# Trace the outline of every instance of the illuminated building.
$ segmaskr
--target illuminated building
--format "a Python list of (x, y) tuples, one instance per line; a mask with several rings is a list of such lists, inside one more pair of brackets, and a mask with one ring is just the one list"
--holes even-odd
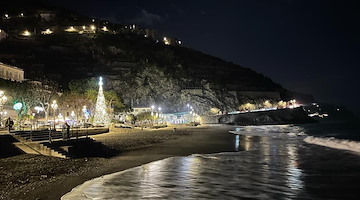
[(24, 70), (21, 69), (13, 66), (7, 65), (3, 63), (0, 62), (0, 78), (9, 80), (13, 81), (22, 82), (24, 79)]

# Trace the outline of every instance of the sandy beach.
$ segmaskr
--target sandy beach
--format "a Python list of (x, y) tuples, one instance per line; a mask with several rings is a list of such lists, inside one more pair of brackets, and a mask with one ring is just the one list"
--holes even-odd
[(185, 156), (200, 153), (213, 153), (234, 151), (234, 146), (235, 136), (227, 132), (233, 128), (229, 126), (210, 126), (184, 127), (178, 127), (175, 133), (172, 127), (155, 130), (143, 129), (113, 129), (108, 133), (92, 136), (92, 138), (111, 148), (120, 152), (119, 155), (109, 158), (91, 158), (65, 159), (34, 155), (23, 154), (6, 158), (0, 159), (0, 199), (59, 199), (73, 188), (86, 181), (104, 175), (124, 170), (169, 157), (180, 156)]

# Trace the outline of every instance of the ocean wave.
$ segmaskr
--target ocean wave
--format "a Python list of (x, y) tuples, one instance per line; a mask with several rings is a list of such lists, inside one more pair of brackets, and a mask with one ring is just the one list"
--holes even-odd
[(292, 137), (305, 136), (307, 135), (303, 132), (296, 133), (292, 132), (288, 133), (278, 133), (260, 132), (254, 132), (236, 131), (229, 131), (229, 132), (237, 135), (252, 136), (257, 136), (274, 137)]
[(332, 137), (330, 138), (320, 138), (311, 136), (307, 136), (304, 140), (306, 142), (312, 144), (314, 144), (327, 147), (332, 148), (338, 149), (351, 151), (355, 152), (360, 153), (360, 142), (352, 141), (348, 140), (336, 139)]
[(298, 136), (305, 136), (307, 135), (303, 132), (295, 133), (290, 132), (292, 133), (287, 133), (287, 135), (291, 137)]
[(214, 153), (213, 155), (209, 154), (193, 154), (190, 156), (194, 157), (198, 157), (206, 159), (221, 159), (218, 157), (214, 156)]

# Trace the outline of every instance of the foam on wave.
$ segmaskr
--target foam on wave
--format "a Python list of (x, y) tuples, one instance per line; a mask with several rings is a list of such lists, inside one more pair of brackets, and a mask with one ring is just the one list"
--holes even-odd
[(351, 151), (355, 152), (360, 153), (360, 142), (332, 138), (320, 138), (311, 136), (307, 136), (304, 140), (306, 142), (312, 144), (314, 144), (327, 147), (332, 148), (338, 149)]

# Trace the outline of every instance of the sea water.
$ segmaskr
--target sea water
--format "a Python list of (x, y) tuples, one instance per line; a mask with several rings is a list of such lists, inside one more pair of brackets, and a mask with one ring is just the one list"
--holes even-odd
[(360, 175), (359, 136), (357, 127), (350, 124), (338, 123), (325, 123), (321, 124), (235, 127), (233, 133), (235, 138), (233, 146), (235, 152), (228, 152), (213, 154), (196, 154), (185, 157), (174, 157), (154, 162), (113, 174), (100, 177), (86, 182), (62, 197), (63, 200), (74, 199), (360, 199)]

